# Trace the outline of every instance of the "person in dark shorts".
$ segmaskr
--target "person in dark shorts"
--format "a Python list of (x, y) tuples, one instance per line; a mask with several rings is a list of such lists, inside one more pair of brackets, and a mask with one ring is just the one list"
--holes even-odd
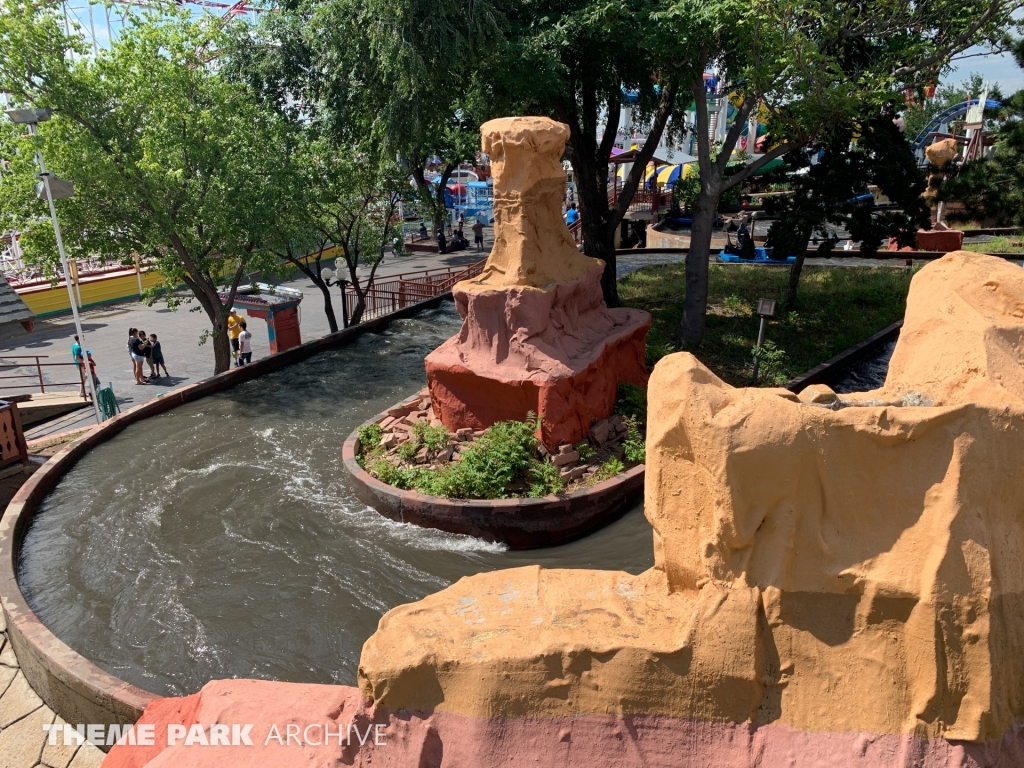
[(151, 357), (156, 373), (155, 378), (160, 378), (159, 373), (161, 367), (163, 366), (164, 376), (169, 377), (169, 373), (166, 368), (161, 346), (156, 334), (150, 334)]
[(484, 225), (482, 221), (478, 218), (471, 228), (474, 234), (474, 243), (478, 250), (482, 250), (484, 245), (483, 233)]
[(133, 363), (133, 372), (136, 384), (147, 384), (143, 374), (143, 364), (146, 360), (145, 349), (142, 341), (139, 337), (139, 333), (137, 330), (135, 334), (129, 338), (129, 350)]
[(239, 358), (238, 367), (251, 363), (252, 357), (252, 348), (251, 344), (252, 334), (247, 329), (246, 323), (244, 320), (240, 322), (241, 331), (239, 337)]
[(152, 355), (152, 347), (145, 331), (141, 329), (139, 331), (139, 337), (142, 344), (142, 351), (145, 358), (145, 362), (148, 364), (150, 372), (148, 377), (145, 377), (148, 379), (156, 377), (156, 371), (153, 364)]

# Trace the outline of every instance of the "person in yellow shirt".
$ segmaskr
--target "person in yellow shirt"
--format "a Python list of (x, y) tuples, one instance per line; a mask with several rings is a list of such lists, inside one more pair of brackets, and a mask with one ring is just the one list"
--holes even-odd
[(233, 360), (237, 365), (239, 358), (239, 337), (243, 330), (244, 326), (244, 321), (235, 308), (232, 308), (227, 319), (228, 323), (228, 331), (231, 347)]

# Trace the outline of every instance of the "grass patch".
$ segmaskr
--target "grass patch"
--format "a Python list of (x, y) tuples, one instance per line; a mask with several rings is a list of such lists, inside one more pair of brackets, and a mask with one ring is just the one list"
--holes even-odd
[(1024, 239), (1021, 235), (1009, 236), (994, 236), (990, 241), (982, 243), (967, 243), (962, 246), (963, 250), (989, 254), (1002, 254), (1006, 253), (1017, 254), (1024, 254)]
[[(864, 268), (804, 267), (797, 301), (793, 307), (782, 306), (788, 281), (788, 270), (760, 266), (710, 264), (709, 291), (706, 331), (703, 343), (691, 351), (718, 376), (734, 386), (749, 385), (752, 369), (752, 352), (757, 340), (759, 319), (755, 311), (759, 298), (774, 298), (779, 302), (775, 317), (770, 320), (766, 337), (784, 355), (778, 356), (778, 377), (786, 380), (815, 366), (903, 318), (911, 274), (902, 269), (886, 267)], [(649, 266), (624, 277), (618, 285), (622, 305), (644, 309), (654, 316), (648, 339), (648, 364), (671, 352), (682, 351), (675, 340), (682, 314), (685, 291), (685, 264)]]

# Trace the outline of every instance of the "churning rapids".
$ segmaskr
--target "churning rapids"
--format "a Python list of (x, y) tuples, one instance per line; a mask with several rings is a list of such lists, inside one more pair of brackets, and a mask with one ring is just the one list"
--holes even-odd
[(419, 599), (471, 573), (538, 563), (548, 567), (621, 569), (637, 573), (653, 565), (651, 530), (639, 506), (613, 524), (577, 542), (547, 550), (509, 552), (486, 542), (390, 522), (354, 498), (340, 466), (341, 443), (358, 424), (424, 386), (423, 356), (459, 329), (460, 321), (450, 304), (408, 320), (395, 321), (385, 333), (363, 335), (356, 343), (141, 422), (88, 453), (46, 498), (21, 549), (20, 582), (32, 608), (62, 641), (116, 676), (161, 695), (191, 694), (212, 678), (243, 677), (353, 685), (361, 647), (388, 608)]

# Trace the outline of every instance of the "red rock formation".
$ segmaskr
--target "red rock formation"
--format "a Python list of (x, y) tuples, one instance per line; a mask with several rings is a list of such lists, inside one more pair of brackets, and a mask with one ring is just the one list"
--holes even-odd
[(568, 134), (567, 126), (542, 118), (509, 118), (487, 122), (481, 129), (484, 151), (490, 153), (495, 182), (495, 246), (480, 277), (457, 284), (452, 292), (464, 323), (461, 332), (427, 356), (426, 367), (432, 403), (448, 430), (485, 428), (499, 420), (522, 419), (531, 411), (543, 417), (542, 438), (548, 446), (580, 440), (593, 422), (610, 416), (619, 382), (647, 385), (644, 348), (651, 317), (641, 310), (606, 307), (599, 284), (604, 262), (581, 255), (561, 217), (560, 208), (565, 176), (559, 160)]

